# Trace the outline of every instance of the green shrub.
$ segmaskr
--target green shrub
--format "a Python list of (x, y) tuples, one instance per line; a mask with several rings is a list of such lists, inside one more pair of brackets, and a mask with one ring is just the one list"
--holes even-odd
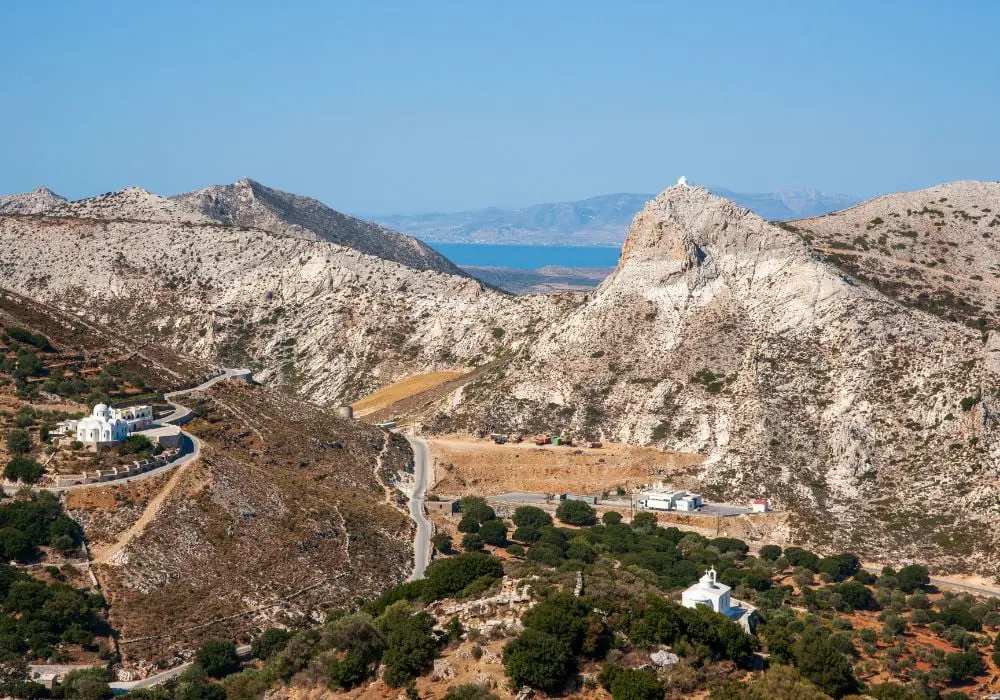
[(525, 629), (520, 635), (505, 646), (503, 653), (503, 659), (507, 675), (510, 680), (512, 687), (519, 688), (526, 685), (551, 694), (561, 691), (575, 669), (575, 663), (572, 652), (565, 642), (556, 637), (534, 629)]
[(597, 522), (595, 509), (585, 502), (576, 500), (564, 500), (559, 505), (556, 512), (556, 517), (561, 521), (568, 524), (580, 526), (588, 526), (593, 525)]
[(201, 667), (207, 675), (216, 678), (221, 678), (240, 670), (241, 666), (234, 642), (227, 640), (208, 640), (197, 652), (195, 661), (197, 665)]
[(13, 458), (8, 464), (4, 470), (4, 474), (7, 479), (11, 481), (19, 481), (30, 484), (37, 483), (45, 471), (42, 466), (35, 460), (20, 456)]
[(508, 530), (502, 520), (494, 519), (483, 523), (477, 535), (487, 544), (500, 547), (506, 544)]
[(15, 429), (8, 432), (6, 440), (8, 450), (14, 455), (23, 455), (28, 453), (32, 447), (32, 442), (30, 436), (26, 431), (19, 429)]
[(551, 516), (547, 512), (540, 508), (533, 506), (520, 506), (515, 511), (511, 519), (515, 526), (519, 527), (531, 527), (538, 528), (551, 525), (553, 521)]
[(251, 647), (252, 657), (266, 661), (285, 648), (293, 633), (288, 630), (273, 627), (269, 627), (263, 633), (253, 640)]

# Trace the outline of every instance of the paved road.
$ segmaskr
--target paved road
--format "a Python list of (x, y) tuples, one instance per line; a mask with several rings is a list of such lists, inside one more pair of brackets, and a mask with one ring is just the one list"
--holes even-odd
[(203, 391), (221, 381), (237, 377), (248, 377), (251, 373), (250, 369), (236, 368), (225, 368), (223, 373), (212, 378), (195, 387), (180, 390), (164, 394), (164, 399), (174, 408), (171, 413), (160, 419), (160, 423), (176, 423), (188, 415), (191, 410), (174, 402), (173, 399), (196, 391)]
[(426, 567), (428, 563), (430, 551), (431, 524), (424, 515), (424, 504), (426, 492), (430, 457), (428, 443), (423, 438), (406, 436), (414, 455), (414, 486), (409, 505), (410, 515), (416, 526), (416, 533), (414, 541), (414, 567), (409, 580), (417, 580), (423, 578)]
[[(181, 675), (185, 671), (192, 666), (192, 662), (187, 662), (140, 680), (134, 681), (120, 681), (109, 683), (113, 691), (117, 691), (115, 695), (124, 694), (132, 690), (155, 687)], [(248, 657), (252, 651), (249, 645), (237, 646), (237, 654), (242, 658)]]

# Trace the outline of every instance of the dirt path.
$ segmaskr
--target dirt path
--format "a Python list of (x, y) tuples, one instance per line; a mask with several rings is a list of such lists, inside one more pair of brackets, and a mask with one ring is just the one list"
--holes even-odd
[(127, 546), (131, 540), (143, 531), (148, 523), (154, 518), (162, 504), (179, 483), (181, 477), (186, 471), (191, 462), (187, 462), (175, 471), (164, 486), (148, 503), (143, 513), (131, 527), (120, 535), (118, 539), (113, 543), (93, 548), (92, 552), (93, 558), (92, 564), (105, 564), (110, 563), (114, 556)]

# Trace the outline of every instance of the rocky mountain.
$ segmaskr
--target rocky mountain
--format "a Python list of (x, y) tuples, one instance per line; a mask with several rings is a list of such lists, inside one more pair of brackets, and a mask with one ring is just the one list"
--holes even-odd
[(1000, 329), (1000, 263), (996, 239), (1000, 237), (1000, 183), (972, 182), (955, 182), (913, 192), (893, 194), (873, 199), (846, 210), (824, 216), (788, 222), (785, 227), (797, 233), (826, 258), (852, 275), (869, 283), (901, 302), (978, 328)]
[(421, 270), (433, 270), (455, 274), (464, 274), (446, 258), (415, 238), (400, 234), (381, 225), (342, 214), (313, 199), (270, 188), (246, 178), (229, 185), (214, 186), (171, 198), (225, 225), (253, 228), (302, 239), (328, 241)]
[(517, 300), (464, 275), (415, 268), (329, 241), (216, 222), (183, 202), (131, 189), (61, 206), (41, 216), (11, 215), (0, 217), (0, 265), (7, 287), (125, 332), (136, 344), (157, 343), (194, 356), (253, 366), (262, 382), (281, 384), (316, 402), (326, 404), (356, 400), (384, 384), (413, 373), (493, 361), (527, 340), (540, 320), (577, 302), (573, 297), (528, 297)]
[(678, 185), (651, 200), (633, 221), (618, 268), (584, 303), (555, 320), (503, 368), (472, 383), (439, 414), (437, 428), (539, 431), (570, 429), (578, 434), (708, 455), (696, 478), (713, 498), (767, 497), (796, 514), (798, 539), (871, 553), (888, 551), (941, 564), (997, 569), (998, 488), (997, 397), (1000, 345), (997, 337), (915, 310), (848, 275), (808, 248), (798, 234), (768, 223), (750, 211), (701, 189)]
[[(598, 196), (578, 201), (541, 204), (517, 209), (491, 208), (465, 212), (375, 217), (380, 223), (429, 241), (444, 242), (511, 243), (545, 245), (622, 245), (630, 221), (653, 195), (624, 193)], [(770, 221), (819, 215), (854, 204), (856, 199), (842, 195), (828, 195), (812, 190), (790, 190), (771, 193), (738, 193), (715, 187), (714, 192), (749, 208)]]
[(39, 187), (29, 193), (5, 195), (0, 196), (0, 214), (35, 214), (52, 208), (66, 202), (65, 198), (44, 187)]
[[(798, 542), (932, 562), (935, 566), (984, 570), (997, 568), (997, 381), (1000, 365), (996, 336), (924, 311), (847, 271), (796, 223), (780, 227), (704, 189), (676, 186), (655, 197), (634, 219), (617, 269), (595, 291), (509, 297), (467, 277), (410, 267), (331, 242), (195, 219), (202, 211), (137, 220), (138, 204), (110, 206), (113, 200), (163, 205), (127, 192), (87, 205), (87, 216), (0, 216), (0, 269), (7, 287), (93, 321), (113, 325), (138, 345), (150, 343), (197, 357), (253, 366), (259, 379), (326, 406), (354, 400), (403, 377), (440, 370), (479, 369), (430, 401), (411, 401), (413, 414), (430, 431), (572, 431), (579, 435), (703, 454), (708, 459), (682, 476), (713, 498), (739, 500), (764, 495), (793, 514)], [(957, 212), (937, 227), (939, 240), (972, 241), (952, 225), (968, 223)], [(956, 210), (973, 217), (990, 203), (956, 202)], [(994, 254), (980, 232), (982, 264)]]

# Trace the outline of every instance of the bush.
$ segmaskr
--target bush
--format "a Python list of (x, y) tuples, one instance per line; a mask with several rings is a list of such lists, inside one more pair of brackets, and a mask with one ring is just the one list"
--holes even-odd
[(4, 470), (4, 474), (7, 479), (11, 481), (19, 481), (30, 484), (36, 483), (40, 479), (44, 472), (43, 467), (35, 460), (20, 456), (13, 458), (8, 464)]
[(204, 671), (207, 675), (216, 678), (221, 678), (240, 670), (241, 666), (234, 642), (226, 640), (209, 640), (198, 650), (195, 661)]
[(512, 517), (512, 521), (517, 528), (524, 527), (529, 527), (538, 528), (551, 525), (553, 521), (550, 515), (545, 511), (540, 508), (533, 506), (520, 506), (515, 511)]
[(44, 335), (40, 333), (34, 333), (26, 329), (12, 326), (6, 328), (6, 333), (8, 337), (19, 342), (31, 345), (44, 352), (54, 352), (54, 348), (48, 338)]
[(813, 553), (798, 547), (790, 547), (785, 549), (783, 555), (788, 561), (791, 566), (805, 568), (817, 573), (819, 569), (819, 557)]
[(503, 656), (506, 672), (512, 687), (519, 688), (525, 685), (553, 694), (560, 692), (575, 669), (572, 652), (565, 642), (556, 637), (531, 628), (524, 630), (519, 636), (505, 646)]
[(498, 696), (493, 693), (486, 687), (473, 683), (467, 683), (449, 689), (442, 700), (499, 700)]
[(253, 657), (258, 659), (265, 660), (269, 659), (285, 648), (292, 635), (291, 631), (273, 627), (268, 628), (252, 642), (251, 651)]
[(499, 547), (506, 545), (507, 533), (507, 528), (503, 521), (498, 519), (495, 519), (484, 522), (479, 531), (478, 536), (487, 544)]
[(127, 437), (120, 445), (118, 449), (119, 453), (124, 455), (129, 454), (152, 454), (155, 448), (153, 443), (147, 436), (139, 434), (134, 434)]
[(585, 502), (576, 500), (566, 500), (561, 502), (556, 511), (556, 517), (561, 521), (568, 524), (579, 526), (589, 526), (593, 525), (597, 522), (595, 509)]
[(439, 551), (443, 553), (447, 553), (452, 551), (453, 544), (453, 540), (451, 536), (445, 533), (439, 533), (434, 535), (431, 539), (433, 546)]
[(664, 697), (665, 689), (652, 671), (626, 668), (613, 664), (607, 664), (598, 678), (600, 684), (611, 693), (613, 700), (660, 700)]
[(900, 590), (908, 594), (918, 590), (921, 590), (930, 583), (928, 569), (920, 565), (913, 564), (902, 567), (898, 572), (896, 576)]
[(466, 553), (456, 557), (441, 559), (432, 563), (427, 567), (420, 597), (427, 602), (432, 602), (458, 593), (475, 580), (482, 578), (486, 578), (493, 582), (503, 577), (503, 566), (497, 559), (482, 553)]
[(952, 682), (961, 682), (972, 678), (985, 672), (986, 669), (977, 652), (973, 651), (965, 651), (946, 654), (943, 661), (943, 667)]
[(473, 518), (480, 524), (492, 519), (496, 518), (495, 511), (488, 504), (484, 498), (473, 496), (467, 496), (460, 499), (460, 509), (464, 518)]
[(399, 603), (385, 611), (387, 612), (375, 623), (384, 638), (386, 647), (382, 659), (384, 666), (383, 680), (391, 687), (396, 688), (401, 687), (430, 669), (437, 650), (437, 642), (433, 632), (435, 619), (425, 612), (411, 614), (408, 604)]
[(778, 545), (765, 545), (760, 548), (760, 557), (765, 560), (772, 562), (782, 556), (782, 548)]
[(461, 543), (462, 547), (465, 552), (481, 552), (484, 548), (484, 540), (479, 534), (473, 533), (464, 535)]
[(6, 439), (7, 447), (10, 453), (14, 455), (23, 455), (28, 453), (32, 447), (32, 442), (30, 436), (26, 431), (17, 429), (9, 431)]
[(602, 516), (601, 520), (603, 524), (608, 525), (616, 525), (622, 523), (622, 518), (621, 514), (615, 511), (606, 511)]
[(523, 547), (519, 545), (515, 544), (510, 544), (506, 549), (507, 553), (513, 556), (518, 557), (522, 557), (525, 555), (525, 551)]
[(480, 523), (476, 518), (469, 516), (465, 516), (460, 521), (457, 527), (458, 531), (462, 533), (469, 534), (477, 533), (480, 528)]
[(90, 668), (86, 669), (78, 669), (68, 672), (62, 681), (62, 689), (64, 697), (76, 700), (110, 700), (113, 694), (108, 682), (107, 671), (103, 668)]
[(874, 610), (878, 608), (877, 604), (869, 589), (864, 585), (857, 581), (847, 581), (837, 586), (835, 590), (841, 597), (842, 603), (851, 610)]
[(646, 512), (640, 512), (633, 517), (631, 525), (632, 529), (637, 530), (643, 530), (651, 533), (657, 525), (658, 521), (656, 515)]
[(541, 536), (541, 532), (535, 526), (520, 526), (516, 528), (511, 537), (515, 540), (529, 544), (533, 543), (539, 540)]
[(567, 645), (575, 655), (582, 647), (587, 627), (587, 619), (591, 608), (569, 592), (561, 592), (540, 603), (528, 611), (522, 618), (522, 623), (526, 629), (530, 628), (557, 637)]
[(858, 683), (854, 675), (851, 660), (832, 643), (828, 635), (814, 628), (809, 628), (792, 644), (792, 654), (797, 668), (802, 676), (830, 695), (839, 697), (855, 692), (858, 688)]

